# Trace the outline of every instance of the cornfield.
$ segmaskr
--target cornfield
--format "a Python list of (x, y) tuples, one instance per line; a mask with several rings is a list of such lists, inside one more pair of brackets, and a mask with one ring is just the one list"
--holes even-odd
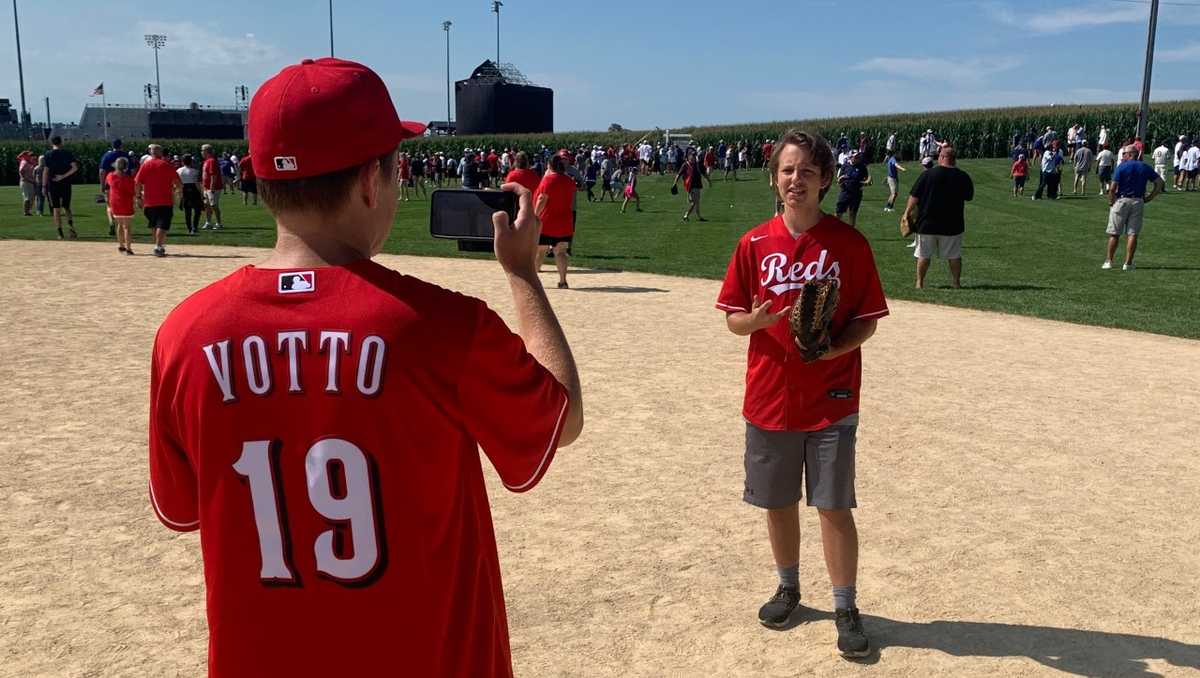
[[(1136, 104), (1100, 104), (966, 110), (771, 122), (721, 126), (671, 128), (672, 132), (692, 134), (694, 144), (705, 146), (742, 141), (750, 142), (751, 161), (758, 165), (761, 141), (778, 138), (786, 129), (796, 127), (821, 134), (832, 143), (844, 132), (854, 145), (860, 133), (865, 133), (872, 148), (881, 151), (889, 134), (896, 133), (902, 160), (916, 156), (918, 139), (925, 130), (932, 128), (940, 139), (953, 141), (961, 158), (1007, 157), (1015, 134), (1052, 127), (1062, 133), (1074, 123), (1085, 126), (1088, 140), (1094, 142), (1101, 125), (1108, 126), (1113, 144), (1134, 136), (1138, 125)], [(570, 148), (593, 144), (617, 145), (645, 139), (662, 140), (663, 129), (614, 132), (576, 132), (551, 134), (423, 137), (406, 141), (401, 148), (415, 154), (443, 152), (457, 156), (466, 148), (517, 148), (533, 152), (544, 146), (551, 149)], [(1194, 138), (1200, 129), (1200, 100), (1153, 103), (1147, 141), (1172, 140), (1184, 133)], [(67, 142), (80, 162), (78, 183), (96, 182), (98, 160), (108, 147), (103, 141)], [(45, 146), (0, 140), (0, 185), (17, 184), (16, 154), (27, 147), (39, 152)], [(166, 140), (162, 142), (168, 154), (197, 153), (203, 140)], [(246, 152), (245, 141), (211, 141), (219, 150)], [(145, 142), (128, 143), (129, 147), (139, 151)]]

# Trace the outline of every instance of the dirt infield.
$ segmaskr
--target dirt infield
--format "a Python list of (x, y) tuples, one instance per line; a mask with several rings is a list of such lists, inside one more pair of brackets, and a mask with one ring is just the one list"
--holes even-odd
[[(742, 392), (746, 340), (729, 334), (713, 305), (717, 282), (628, 273), (580, 271), (571, 275), (573, 290), (549, 290), (576, 353), (586, 390), (587, 428), (579, 443), (562, 451), (539, 488), (526, 495), (510, 495), (488, 471), (506, 587), (516, 671), (519, 676), (833, 676), (1199, 675), (1200, 664), (1200, 342), (897, 301), (866, 349), (858, 476), (862, 546), (859, 602), (879, 653), (860, 665), (834, 658), (829, 592), (812, 512), (805, 512), (801, 580), (807, 610), (802, 624), (781, 632), (759, 627), (755, 610), (776, 587), (762, 514), (741, 502)], [(187, 293), (264, 254), (250, 249), (175, 247), (167, 260), (120, 257), (112, 244), (1, 242), (0, 427), (0, 676), (203, 676), (206, 634), (198, 536), (174, 534), (159, 526), (148, 504), (145, 445), (149, 348), (158, 322)], [(504, 315), (512, 310), (496, 263), (383, 256), (384, 264), (487, 299)]]

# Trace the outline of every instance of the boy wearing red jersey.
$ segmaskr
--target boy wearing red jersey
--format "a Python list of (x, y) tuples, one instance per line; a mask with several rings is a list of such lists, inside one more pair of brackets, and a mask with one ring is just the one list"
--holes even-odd
[(571, 353), (533, 267), (538, 231), (528, 190), (510, 184), (520, 199), (516, 222), (497, 212), (494, 249), (509, 281), (521, 335), (514, 334), (486, 304), (372, 263), (391, 230), (396, 204), (395, 162), (399, 143), (423, 127), (399, 120), (382, 79), (361, 64), (329, 58), (287, 67), (257, 90), (247, 115), (252, 158), (260, 194), (278, 223), (276, 248), (262, 265), (246, 267), (194, 294), (173, 310), (158, 331), (152, 357), (150, 423), (150, 498), (159, 520), (176, 531), (200, 530), (206, 580), (210, 676), (512, 676), (512, 668), (499, 563), (479, 455), (481, 446), (507, 488), (519, 493), (539, 483), (558, 448), (575, 440), (582, 428), (581, 392)]
[[(736, 245), (716, 307), (726, 313), (728, 329), (737, 335), (750, 337), (743, 415), (746, 421), (745, 502), (767, 509), (768, 535), (781, 582), (774, 596), (759, 611), (759, 622), (774, 629), (786, 626), (799, 601), (799, 499), (807, 492), (807, 504), (818, 509), (825, 559), (833, 590), (839, 652), (848, 657), (865, 657), (871, 650), (855, 603), (858, 541), (851, 509), (855, 507), (854, 461), (861, 375), (860, 347), (875, 331), (877, 319), (888, 313), (870, 245), (856, 229), (821, 211), (820, 204), (834, 177), (834, 156), (828, 144), (818, 136), (791, 130), (775, 144), (768, 168), (784, 212), (746, 233)], [(786, 320), (792, 303), (805, 282), (830, 278), (839, 282), (839, 302), (833, 320), (831, 349), (814, 362), (804, 363)]]

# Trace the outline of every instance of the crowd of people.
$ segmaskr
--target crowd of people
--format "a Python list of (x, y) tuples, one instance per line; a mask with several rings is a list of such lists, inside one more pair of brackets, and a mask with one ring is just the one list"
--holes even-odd
[[(219, 230), (224, 227), (220, 203), (222, 195), (241, 192), (243, 204), (258, 204), (256, 179), (248, 154), (240, 158), (235, 152), (218, 152), (210, 143), (200, 146), (198, 157), (188, 153), (167, 155), (161, 145), (149, 144), (141, 155), (126, 149), (121, 139), (113, 139), (111, 146), (99, 160), (98, 181), (101, 201), (105, 203), (110, 235), (117, 238), (119, 253), (133, 254), (128, 228), (136, 209), (142, 209), (148, 225), (155, 233), (155, 256), (165, 256), (165, 235), (170, 230), (176, 205), (183, 214), (188, 235), (195, 235), (201, 230)], [(38, 156), (28, 149), (17, 155), (24, 216), (52, 215), (59, 239), (77, 239), (72, 208), (72, 186), (81, 166), (73, 152), (66, 148), (60, 136), (50, 138), (51, 148)]]
[[(589, 201), (598, 201), (606, 195), (614, 202), (630, 179), (630, 174), (676, 174), (691, 160), (691, 167), (700, 168), (708, 179), (717, 171), (724, 171), (724, 178), (737, 178), (737, 172), (753, 168), (765, 169), (765, 160), (770, 154), (772, 142), (764, 140), (759, 144), (744, 140), (728, 144), (722, 140), (716, 145), (701, 149), (677, 142), (652, 144), (644, 139), (620, 145), (583, 145), (573, 148), (554, 149), (543, 145), (536, 151), (525, 151), (532, 170), (540, 177), (545, 173), (553, 156), (560, 155), (567, 161), (569, 175), (578, 175), (577, 184), (587, 190)], [(402, 201), (426, 195), (426, 187), (498, 188), (510, 171), (516, 168), (516, 156), (522, 150), (514, 147), (468, 148), (458, 154), (441, 151), (424, 153), (402, 153), (398, 169)], [(594, 194), (597, 185), (601, 186), (601, 195)]]
[[(1090, 176), (1095, 173), (1099, 181), (1099, 196), (1107, 195), (1117, 167), (1128, 158), (1152, 165), (1156, 173), (1165, 180), (1169, 171), (1173, 177), (1172, 188), (1176, 191), (1195, 191), (1200, 173), (1200, 146), (1188, 135), (1181, 135), (1176, 139), (1161, 139), (1157, 144), (1144, 142), (1140, 136), (1133, 136), (1117, 143), (1111, 130), (1102, 125), (1095, 141), (1090, 143), (1085, 127), (1075, 124), (1068, 129), (1064, 138), (1051, 126), (1038, 135), (1033, 129), (1023, 134), (1014, 134), (1011, 156), (1012, 196), (1023, 197), (1032, 159), (1039, 172), (1039, 182), (1031, 200), (1060, 199), (1064, 192), (1061, 188), (1063, 169), (1069, 166), (1073, 169), (1071, 196), (1086, 196)], [(1119, 151), (1126, 148), (1133, 149), (1130, 158), (1113, 151), (1114, 146)]]
[[(586, 144), (556, 150), (545, 145), (527, 152), (514, 147), (463, 148), (462, 152), (400, 152), (395, 172), (401, 201), (425, 198), (433, 188), (496, 189), (514, 180), (537, 192), (553, 175), (558, 200), (567, 200), (564, 186), (571, 185), (569, 209), (560, 209), (554, 198), (546, 198), (552, 219), (561, 218), (570, 222), (553, 226), (559, 235), (547, 236), (543, 256), (554, 256), (560, 271), (559, 287), (567, 287), (566, 272), (575, 223), (577, 193), (584, 193), (586, 201), (619, 203), (619, 212), (642, 211), (639, 178), (650, 174), (674, 176), (670, 192), (677, 195), (681, 183), (687, 202), (680, 221), (707, 221), (702, 212), (702, 190), (721, 174), (721, 180), (739, 180), (738, 171), (766, 169), (773, 150), (773, 140), (735, 140), (702, 147), (645, 138), (626, 144)], [(156, 234), (155, 254), (165, 255), (164, 241), (176, 207), (183, 213), (187, 233), (223, 229), (220, 196), (241, 191), (243, 204), (258, 204), (253, 165), (235, 152), (219, 152), (205, 144), (196, 156), (189, 153), (164, 154), (160, 159), (172, 169), (173, 180), (163, 172), (142, 172), (141, 168), (155, 158), (152, 146), (141, 156), (124, 149), (121, 140), (116, 140), (100, 160), (98, 177), (107, 208), (110, 235), (117, 238), (120, 252), (132, 252), (131, 241), (119, 230), (133, 218), (132, 204), (137, 203)], [(1091, 174), (1098, 175), (1100, 195), (1110, 195), (1118, 168), (1127, 158), (1151, 163), (1158, 177), (1173, 173), (1172, 189), (1195, 192), (1200, 174), (1200, 146), (1187, 135), (1152, 148), (1136, 135), (1117, 143), (1115, 132), (1102, 125), (1092, 141), (1084, 125), (1074, 124), (1062, 135), (1052, 127), (1013, 133), (1010, 172), (1013, 197), (1022, 197), (1031, 171), (1039, 179), (1031, 200), (1061, 199), (1063, 169), (1072, 167), (1071, 196), (1087, 195)], [(60, 238), (77, 238), (71, 208), (71, 183), (79, 165), (57, 137), (41, 156), (27, 151), (18, 156), (25, 215), (45, 214), (48, 204)], [(873, 184), (869, 166), (877, 153), (867, 133), (860, 132), (855, 141), (844, 132), (830, 145), (835, 157), (836, 217), (855, 226), (865, 187)], [(887, 136), (881, 156), (889, 192), (883, 211), (892, 212), (901, 194), (900, 174), (909, 170), (899, 161), (901, 141), (894, 132)], [(952, 144), (929, 128), (915, 140), (922, 176), (940, 163), (941, 153)], [(907, 245), (922, 252), (919, 233)], [(176, 183), (176, 188), (146, 184), (153, 181)], [(951, 268), (957, 282), (962, 262)], [(782, 200), (776, 198), (776, 214), (782, 209)], [(1131, 253), (1125, 270), (1133, 269)], [(135, 192), (143, 201), (128, 200)], [(153, 206), (144, 203), (147, 191)]]

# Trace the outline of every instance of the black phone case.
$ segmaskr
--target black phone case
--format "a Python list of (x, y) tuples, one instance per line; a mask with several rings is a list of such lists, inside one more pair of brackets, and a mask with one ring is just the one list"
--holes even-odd
[(437, 189), (431, 194), (430, 209), (430, 233), (432, 237), (459, 240), (490, 241), (494, 239), (493, 212), (506, 211), (513, 222), (516, 218), (517, 208), (516, 194), (507, 191), (460, 189)]

